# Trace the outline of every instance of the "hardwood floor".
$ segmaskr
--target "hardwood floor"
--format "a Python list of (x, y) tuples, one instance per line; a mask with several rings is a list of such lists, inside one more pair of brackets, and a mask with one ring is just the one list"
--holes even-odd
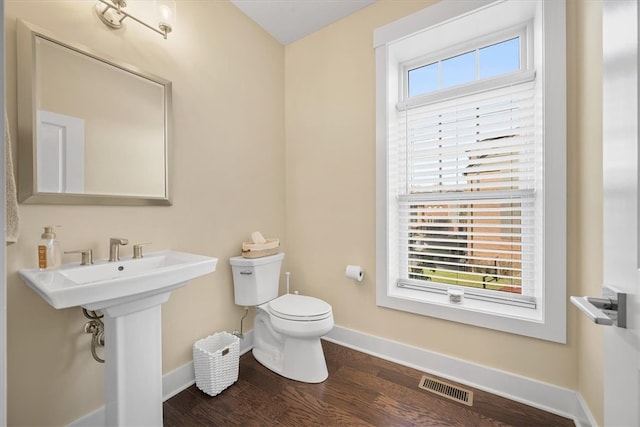
[(423, 372), (396, 364), (322, 340), (329, 373), (328, 380), (320, 384), (305, 384), (283, 378), (260, 365), (249, 352), (240, 358), (239, 380), (216, 397), (211, 397), (192, 386), (164, 403), (164, 426), (170, 426), (424, 426), (574, 426), (571, 420), (472, 388), (459, 385), (474, 392), (472, 408), (418, 388)]

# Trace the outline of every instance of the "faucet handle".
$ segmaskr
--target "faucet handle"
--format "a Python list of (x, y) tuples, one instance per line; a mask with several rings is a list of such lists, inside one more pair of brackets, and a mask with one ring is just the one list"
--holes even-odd
[(142, 249), (143, 246), (151, 245), (150, 241), (149, 243), (145, 243), (135, 244), (133, 247), (133, 259), (138, 259), (143, 258)]
[(78, 250), (66, 251), (63, 253), (68, 254), (81, 253), (81, 261), (80, 265), (88, 265), (93, 264), (93, 258), (92, 249), (80, 249)]

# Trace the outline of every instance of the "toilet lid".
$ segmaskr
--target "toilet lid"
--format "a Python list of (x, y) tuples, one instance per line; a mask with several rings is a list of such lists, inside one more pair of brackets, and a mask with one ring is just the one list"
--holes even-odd
[(287, 320), (306, 321), (321, 320), (331, 316), (332, 307), (326, 302), (316, 298), (307, 296), (292, 294), (285, 294), (269, 302), (269, 312), (273, 315)]

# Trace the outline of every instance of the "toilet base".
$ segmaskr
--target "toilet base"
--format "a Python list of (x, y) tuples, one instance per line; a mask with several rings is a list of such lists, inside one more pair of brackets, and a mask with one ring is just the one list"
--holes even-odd
[[(286, 336), (274, 330), (270, 322), (269, 315), (263, 310), (259, 308), (254, 323), (254, 346), (252, 352), (255, 359), (264, 366), (274, 372), (284, 377), (294, 380), (307, 383), (319, 383), (325, 381), (328, 377), (328, 372), (320, 338), (320, 336), (304, 337), (296, 337)], [(331, 328), (333, 325), (333, 319), (331, 319)]]
[(254, 347), (252, 353), (255, 359), (264, 366), (274, 372), (286, 378), (307, 383), (320, 383), (324, 381), (328, 378), (328, 372), (321, 343), (319, 338), (312, 340), (302, 340), (290, 338), (285, 341), (282, 354), (277, 354), (267, 349)]

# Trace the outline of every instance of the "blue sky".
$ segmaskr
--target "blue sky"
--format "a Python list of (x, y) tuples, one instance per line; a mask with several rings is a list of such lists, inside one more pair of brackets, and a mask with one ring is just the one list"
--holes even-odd
[[(423, 66), (409, 71), (409, 97), (425, 94), (437, 90), (471, 82), (475, 80), (487, 78), (518, 70), (520, 66), (519, 37), (511, 39)], [(476, 60), (479, 65), (476, 69)]]

